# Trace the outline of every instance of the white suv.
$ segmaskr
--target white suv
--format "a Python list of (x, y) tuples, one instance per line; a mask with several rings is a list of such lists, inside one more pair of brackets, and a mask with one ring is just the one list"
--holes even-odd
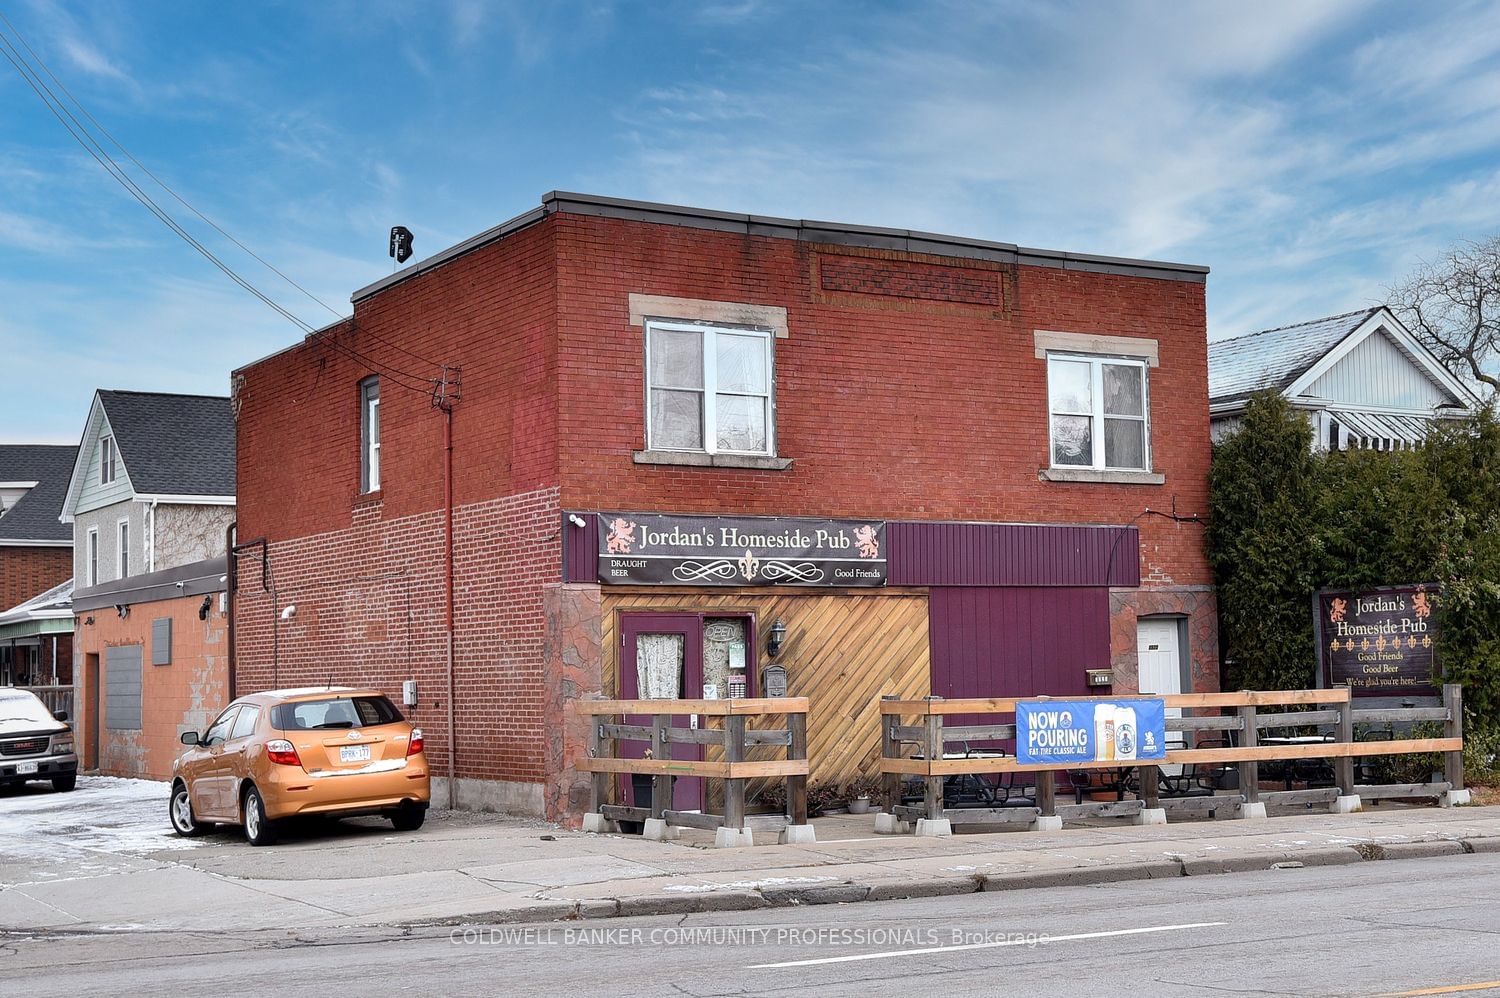
[(60, 711), (54, 716), (36, 695), (26, 690), (0, 688), (0, 784), (10, 785), (33, 781), (50, 781), (57, 792), (73, 791), (76, 783), (78, 763), (72, 731), (66, 723), (67, 713)]

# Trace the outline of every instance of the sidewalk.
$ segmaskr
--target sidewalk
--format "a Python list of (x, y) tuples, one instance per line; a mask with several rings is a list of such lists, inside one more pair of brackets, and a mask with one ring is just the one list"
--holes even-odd
[(1013, 832), (962, 835), (944, 839), (874, 836), (872, 816), (819, 819), (816, 844), (712, 850), (685, 838), (673, 844), (560, 830), (543, 823), (500, 816), (434, 812), (419, 833), (395, 834), (385, 822), (361, 819), (292, 836), (275, 848), (251, 849), (233, 829), (195, 840), (179, 840), (167, 830), (164, 785), (93, 778), (81, 781), (77, 793), (0, 796), (0, 930), (209, 931), (486, 922), (524, 922), (890, 899), (1349, 863), (1500, 850), (1500, 807), (1393, 808), (1352, 815), (1307, 813), (1258, 821), (1228, 820), (1145, 826), (1100, 822), (1049, 833)]

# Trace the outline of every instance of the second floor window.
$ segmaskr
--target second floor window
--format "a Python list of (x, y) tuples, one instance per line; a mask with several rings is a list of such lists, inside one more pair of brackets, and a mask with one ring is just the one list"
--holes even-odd
[(361, 415), (361, 493), (368, 493), (380, 490), (380, 388), (378, 376), (371, 376), (360, 383)]
[(775, 451), (772, 335), (769, 331), (656, 321), (646, 323), (647, 355), (647, 449), (656, 450), (773, 455)]
[(99, 584), (98, 569), (98, 528), (90, 528), (87, 534), (87, 556), (88, 560), (87, 571), (88, 585), (93, 586)]
[(116, 473), (116, 457), (113, 437), (107, 436), (101, 439), (100, 448), (100, 484), (109, 484), (115, 481)]
[(118, 524), (118, 578), (127, 578), (130, 573), (130, 525), (128, 520), (121, 520)]
[(1051, 466), (1060, 468), (1147, 471), (1151, 468), (1147, 368), (1145, 361), (1122, 358), (1056, 354), (1048, 356)]

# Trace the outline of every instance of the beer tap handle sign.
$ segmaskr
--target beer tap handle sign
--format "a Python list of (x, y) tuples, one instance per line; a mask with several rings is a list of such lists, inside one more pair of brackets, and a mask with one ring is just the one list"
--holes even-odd
[(1016, 708), (1017, 760), (1024, 764), (1073, 764), (1093, 762), (1127, 762), (1164, 758), (1166, 748), (1164, 700), (1157, 698), (1133, 698), (1119, 701), (1086, 701), (1052, 700), (1019, 702)]

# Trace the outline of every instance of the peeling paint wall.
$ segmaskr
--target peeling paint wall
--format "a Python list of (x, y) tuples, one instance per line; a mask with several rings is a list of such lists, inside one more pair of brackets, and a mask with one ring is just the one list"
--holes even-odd
[(159, 571), (224, 555), (226, 527), (235, 519), (235, 506), (208, 505), (159, 504), (156, 509), (154, 569)]
[[(84, 767), (108, 775), (166, 780), (182, 747), (178, 737), (185, 730), (203, 731), (229, 701), (226, 616), (219, 612), (219, 596), (214, 594), (206, 619), (198, 618), (203, 595), (133, 604), (126, 619), (107, 607), (78, 613), (75, 635), (75, 729)], [(94, 693), (86, 664), (88, 654), (98, 654), (100, 663), (98, 679), (101, 687), (107, 682), (107, 647), (131, 644), (143, 645), (141, 729), (137, 730), (108, 729), (105, 718), (93, 716)], [(151, 665), (152, 621), (166, 617), (172, 618), (172, 662), (168, 665)], [(98, 758), (90, 757), (90, 733), (98, 727)], [(102, 689), (97, 700), (104, 711)]]

